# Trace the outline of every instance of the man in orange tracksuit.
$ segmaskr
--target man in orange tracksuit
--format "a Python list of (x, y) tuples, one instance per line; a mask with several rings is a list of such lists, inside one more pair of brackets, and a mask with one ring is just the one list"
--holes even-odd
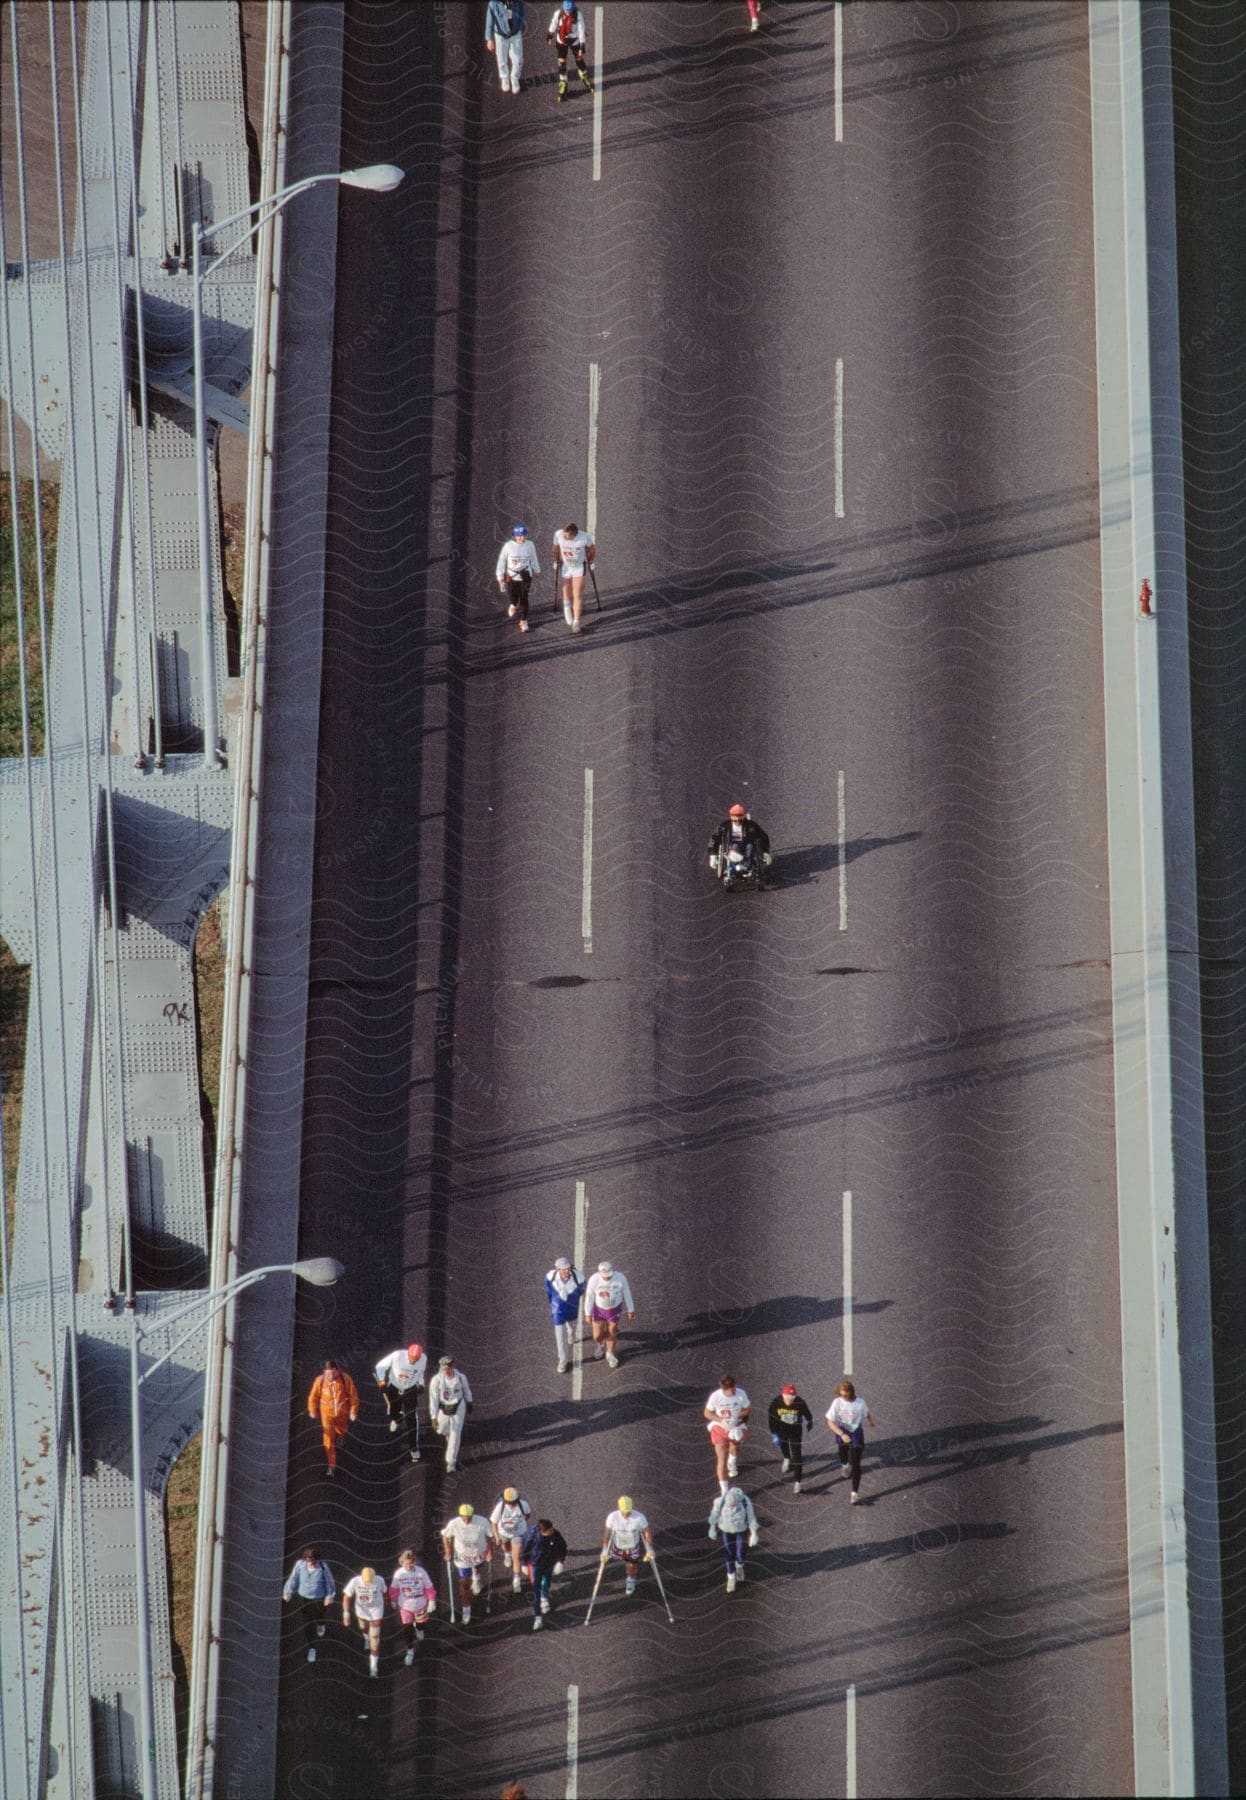
[(313, 1383), (308, 1399), (308, 1414), (313, 1420), (319, 1415), (327, 1464), (326, 1476), (331, 1478), (335, 1475), (337, 1439), (345, 1436), (349, 1424), (357, 1420), (359, 1403), (358, 1391), (353, 1380), (332, 1358), (325, 1360), (322, 1372)]

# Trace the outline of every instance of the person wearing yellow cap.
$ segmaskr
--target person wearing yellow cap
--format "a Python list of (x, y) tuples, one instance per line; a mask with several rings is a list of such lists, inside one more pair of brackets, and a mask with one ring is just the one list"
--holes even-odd
[(358, 1575), (352, 1577), (343, 1590), (343, 1625), (349, 1627), (351, 1623), (351, 1611), (353, 1603), (356, 1624), (369, 1651), (369, 1673), (372, 1678), (378, 1677), (380, 1640), (386, 1593), (386, 1583), (371, 1566), (365, 1566)]
[(653, 1532), (645, 1515), (637, 1510), (631, 1497), (624, 1494), (618, 1498), (616, 1509), (606, 1517), (600, 1560), (603, 1565), (612, 1558), (622, 1562), (626, 1571), (625, 1594), (632, 1595), (636, 1588), (635, 1570), (642, 1559), (647, 1562), (652, 1560)]
[(493, 1545), (491, 1528), (488, 1521), (476, 1515), (471, 1503), (462, 1503), (442, 1531), (443, 1548), (451, 1596), (451, 1616), (453, 1622), (454, 1578), (458, 1583), (458, 1594), (463, 1623), (470, 1622), (472, 1597), (480, 1593), (482, 1588), (481, 1569), (487, 1564), (491, 1575)]
[(518, 1594), (522, 1589), (520, 1569), (523, 1543), (531, 1524), (532, 1508), (513, 1485), (503, 1490), (490, 1514), (494, 1542), (504, 1555), (509, 1555), (512, 1573), (512, 1591)]

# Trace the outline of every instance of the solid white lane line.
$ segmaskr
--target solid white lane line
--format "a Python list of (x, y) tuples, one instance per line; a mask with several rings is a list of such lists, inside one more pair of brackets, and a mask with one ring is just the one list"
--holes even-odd
[(599, 390), (599, 364), (589, 363), (589, 409), (587, 475), (585, 529), (591, 534), (595, 534), (597, 501), (597, 457)]
[(856, 1731), (856, 1691), (855, 1684), (849, 1684), (846, 1691), (846, 1757), (847, 1763), (845, 1792), (847, 1800), (857, 1800), (857, 1754)]
[(602, 47), (602, 38), (604, 7), (600, 4), (594, 8), (594, 76), (595, 90), (593, 98), (593, 144), (592, 181), (599, 181), (601, 177), (602, 107), (603, 90), (602, 83), (604, 61)]
[(843, 1231), (843, 1305), (842, 1309), (844, 1353), (843, 1367), (845, 1375), (851, 1375), (853, 1368), (853, 1281), (852, 1258), (852, 1190), (845, 1190), (842, 1197)]
[(844, 422), (844, 367), (842, 359), (837, 359), (835, 371), (834, 450), (834, 506), (836, 518), (844, 518), (844, 467), (843, 444)]
[[(586, 1183), (582, 1180), (576, 1180), (573, 1266), (583, 1275), (585, 1268), (588, 1204), (586, 1194)], [(573, 1349), (572, 1372), (572, 1396), (574, 1403), (582, 1399), (583, 1368), (583, 1342), (581, 1334), (583, 1322), (581, 1318), (577, 1321)]]
[(584, 801), (582, 851), (582, 906), (581, 923), (584, 954), (592, 954), (592, 850), (593, 828), (593, 770), (586, 767), (584, 778)]
[(845, 773), (841, 769), (838, 773), (837, 812), (837, 847), (839, 902), (839, 930), (843, 933), (847, 928), (846, 843), (846, 808)]
[(835, 0), (834, 9), (834, 134), (836, 142), (843, 142), (843, 69), (842, 0)]
[(578, 1800), (578, 1731), (579, 1689), (577, 1683), (568, 1686), (567, 1702), (566, 1779), (565, 1800)]

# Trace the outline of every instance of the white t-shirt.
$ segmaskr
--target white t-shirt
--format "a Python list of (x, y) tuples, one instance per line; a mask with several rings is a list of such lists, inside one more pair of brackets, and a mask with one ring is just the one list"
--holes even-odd
[(863, 1427), (869, 1412), (868, 1404), (861, 1396), (851, 1401), (841, 1397), (836, 1397), (828, 1409), (826, 1416), (828, 1421), (844, 1430), (855, 1431)]
[(728, 1428), (740, 1425), (743, 1412), (752, 1405), (747, 1394), (738, 1384), (733, 1394), (727, 1394), (721, 1387), (716, 1389), (708, 1396), (706, 1407), (716, 1415), (709, 1423), (711, 1427), (716, 1423)]
[(459, 1566), (473, 1566), (485, 1560), (491, 1540), (490, 1524), (478, 1515), (468, 1519), (456, 1517), (449, 1521), (442, 1534), (443, 1538), (448, 1537), (452, 1540), (452, 1552), (455, 1563)]
[(635, 1550), (641, 1543), (643, 1534), (648, 1528), (647, 1518), (636, 1509), (626, 1514), (616, 1509), (609, 1514), (605, 1522), (614, 1547), (619, 1550)]
[(540, 574), (540, 567), (535, 547), (529, 539), (518, 540), (513, 538), (502, 546), (498, 559), (496, 577), (500, 582), (504, 577), (517, 578), (527, 575), (531, 577)]
[(427, 1355), (423, 1352), (414, 1363), (409, 1359), (406, 1348), (400, 1348), (378, 1362), (375, 1367), (375, 1377), (378, 1383), (387, 1384), (400, 1391), (423, 1385), (427, 1366)]
[(595, 543), (593, 535), (581, 529), (572, 539), (567, 539), (560, 531), (554, 538), (554, 550), (560, 561), (562, 576), (581, 575), (585, 573), (587, 558), (587, 549)]
[(427, 1571), (417, 1563), (411, 1570), (401, 1565), (395, 1571), (390, 1583), (390, 1595), (392, 1603), (402, 1610), (421, 1613), (431, 1609), (435, 1604), (435, 1590)]
[(531, 1507), (521, 1498), (513, 1503), (500, 1499), (495, 1505), (490, 1516), (492, 1524), (496, 1526), (502, 1540), (523, 1539), (531, 1520)]
[(355, 1575), (346, 1585), (343, 1591), (346, 1598), (354, 1600), (355, 1610), (359, 1618), (367, 1620), (378, 1620), (383, 1617), (386, 1592), (386, 1583), (379, 1575), (375, 1575), (370, 1582), (365, 1582), (362, 1575)]
[(629, 1313), (634, 1311), (631, 1290), (626, 1278), (616, 1270), (607, 1275), (596, 1272), (588, 1279), (585, 1295), (586, 1309), (590, 1314), (595, 1310), (613, 1310), (622, 1306)]

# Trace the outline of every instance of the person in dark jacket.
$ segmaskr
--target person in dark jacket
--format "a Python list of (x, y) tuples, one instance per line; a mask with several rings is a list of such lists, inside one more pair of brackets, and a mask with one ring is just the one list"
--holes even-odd
[(734, 846), (750, 851), (763, 867), (769, 867), (773, 861), (768, 834), (752, 819), (743, 804), (735, 803), (729, 809), (727, 818), (718, 825), (709, 842), (709, 865), (715, 874), (720, 873), (721, 859), (726, 850)]
[(541, 1518), (528, 1532), (522, 1545), (522, 1557), (531, 1573), (534, 1616), (533, 1630), (537, 1631), (543, 1628), (543, 1616), (550, 1611), (550, 1587), (551, 1577), (562, 1572), (568, 1551), (565, 1539), (547, 1518)]
[(318, 1548), (310, 1546), (303, 1550), (284, 1586), (282, 1599), (287, 1603), (297, 1598), (304, 1622), (308, 1663), (315, 1663), (318, 1641), (325, 1633), (323, 1610), (331, 1605), (336, 1592), (335, 1582), (329, 1567), (322, 1560)]
[(788, 1383), (770, 1404), (768, 1411), (768, 1425), (773, 1440), (783, 1457), (782, 1470), (793, 1474), (793, 1492), (799, 1494), (801, 1490), (803, 1463), (803, 1431), (813, 1427), (812, 1413), (794, 1385)]

